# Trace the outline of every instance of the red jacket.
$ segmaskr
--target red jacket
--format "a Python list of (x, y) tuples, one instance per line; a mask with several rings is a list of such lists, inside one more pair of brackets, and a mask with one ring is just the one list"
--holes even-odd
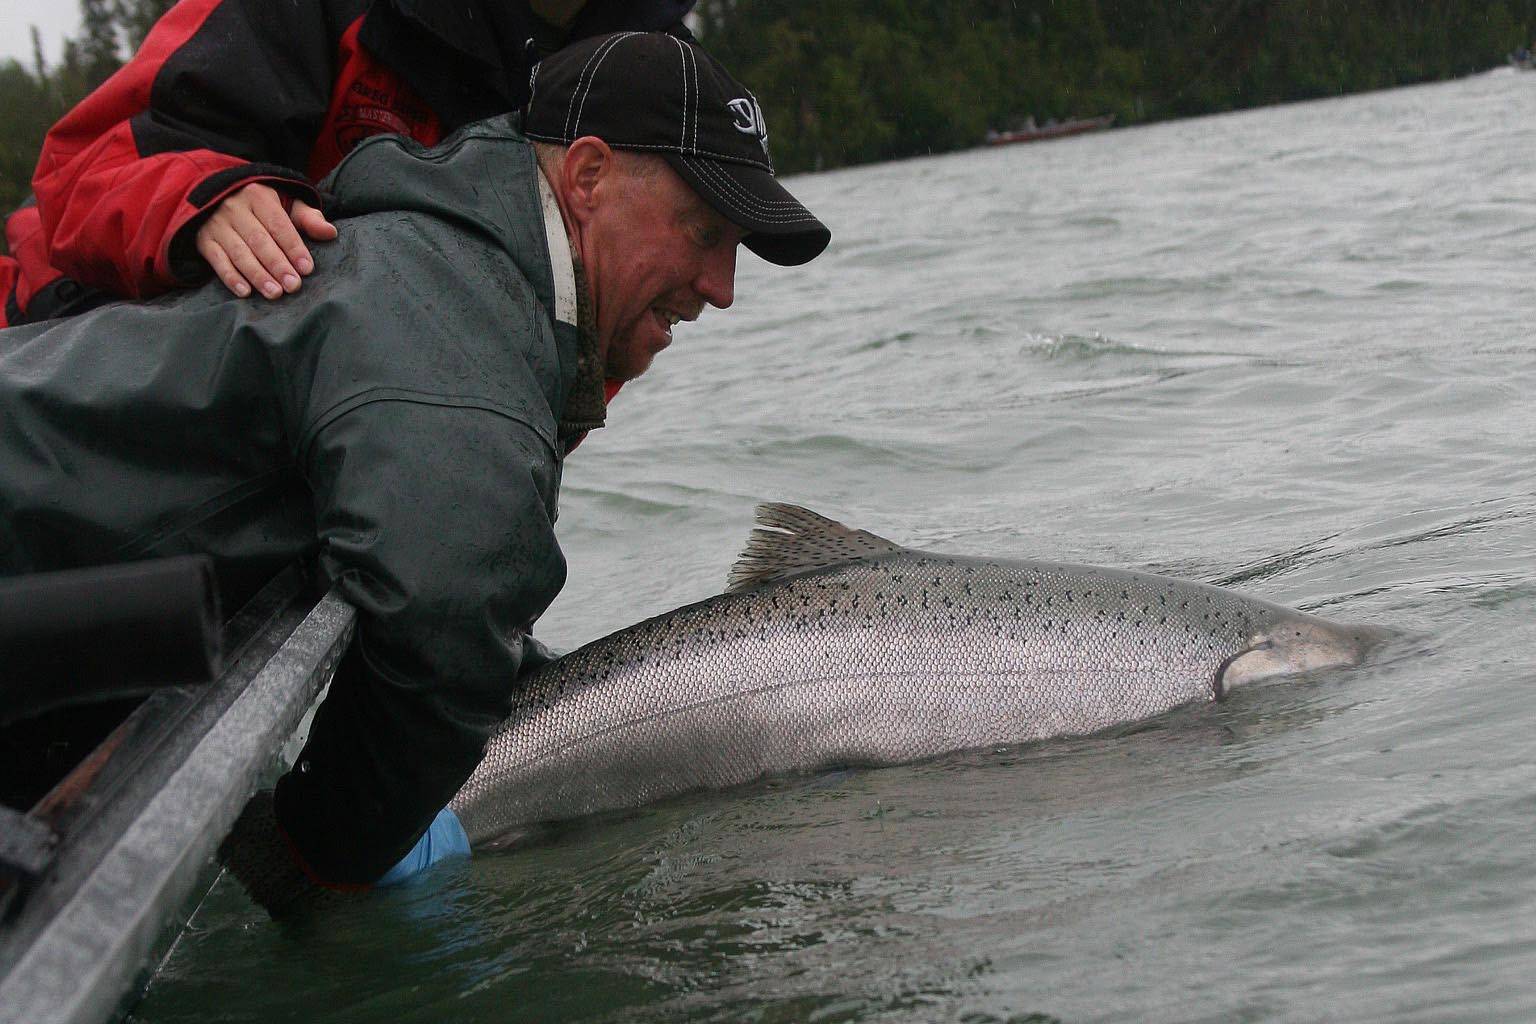
[[(158, 22), (134, 57), (49, 131), (33, 181), (35, 201), (12, 214), (5, 227), (12, 258), (0, 257), (1, 326), (71, 314), (116, 297), (143, 297), (204, 280), (209, 271), (194, 248), (197, 228), (223, 197), (251, 182), (266, 183), (291, 197), (321, 202), (314, 186), (363, 137), (388, 131), (431, 145), (462, 124), (524, 105), (530, 63), (557, 43), (517, 0), (181, 0)], [(675, 28), (694, 0), (591, 0), (571, 29), (570, 39), (623, 28)]]

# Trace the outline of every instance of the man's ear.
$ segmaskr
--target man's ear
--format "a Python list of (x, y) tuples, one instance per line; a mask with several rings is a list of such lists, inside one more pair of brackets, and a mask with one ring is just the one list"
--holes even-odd
[(587, 220), (601, 201), (601, 184), (615, 171), (615, 154), (603, 140), (592, 136), (584, 136), (572, 142), (565, 153), (561, 171), (562, 182), (572, 216), (581, 221)]

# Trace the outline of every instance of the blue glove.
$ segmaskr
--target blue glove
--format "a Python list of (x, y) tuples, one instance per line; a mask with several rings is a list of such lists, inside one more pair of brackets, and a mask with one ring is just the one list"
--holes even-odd
[(437, 862), (450, 858), (470, 855), (470, 844), (466, 833), (456, 815), (445, 807), (436, 817), (416, 845), (398, 862), (373, 884), (377, 887), (395, 886), (406, 881)]

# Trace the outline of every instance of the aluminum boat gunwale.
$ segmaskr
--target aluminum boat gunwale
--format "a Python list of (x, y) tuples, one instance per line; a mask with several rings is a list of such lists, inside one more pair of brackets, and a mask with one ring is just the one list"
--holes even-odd
[(302, 572), (292, 569), (280, 574), (224, 628), (225, 650), (231, 652), (224, 672), (208, 686), (167, 688), (146, 699), (78, 769), (27, 815), (27, 831), (52, 830), (57, 842), (40, 874), (0, 925), (0, 1024), (96, 1024), (117, 1014), (183, 922), (179, 915), (216, 875), (212, 854), (254, 789), (281, 768), (285, 748), (327, 683), (351, 637), (356, 612), (337, 595), (319, 595)]

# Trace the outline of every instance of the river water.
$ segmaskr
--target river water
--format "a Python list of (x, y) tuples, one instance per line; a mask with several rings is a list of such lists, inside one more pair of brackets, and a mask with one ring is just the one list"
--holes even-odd
[(1536, 1019), (1536, 293), (1536, 76), (1503, 69), (1461, 81), (802, 177), (792, 187), (834, 229), (834, 247), (811, 267), (785, 271), (743, 256), (736, 308), (678, 328), (678, 340), (568, 464), (560, 526), (573, 577), (540, 632), (562, 648), (719, 590), (761, 500), (790, 500), (917, 547), (1143, 568), (1229, 585), (1336, 618), (1390, 623), (1426, 634), (1419, 647), (1357, 672), (1258, 687), (1115, 734), (959, 755), (915, 766), (784, 779), (567, 827), (528, 847), (442, 867), (410, 887), (344, 907), (305, 932), (277, 929), (225, 878), (201, 906), (130, 1019), (139, 1024), (179, 1022), (762, 1021), (1512, 1021)]

